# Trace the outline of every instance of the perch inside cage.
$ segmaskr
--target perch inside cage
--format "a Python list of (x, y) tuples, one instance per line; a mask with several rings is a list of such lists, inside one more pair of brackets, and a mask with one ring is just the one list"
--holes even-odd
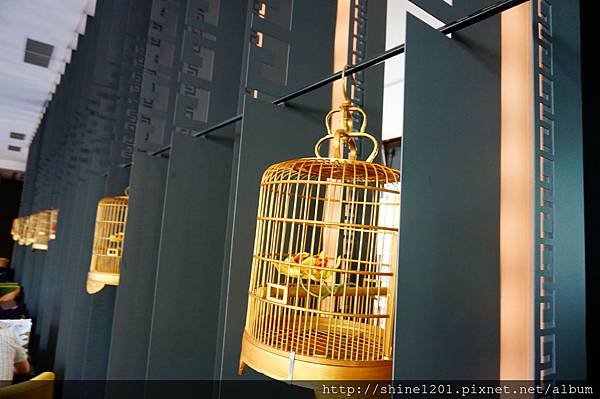
[(37, 218), (35, 227), (34, 240), (32, 244), (32, 249), (41, 250), (47, 250), (50, 234), (51, 212), (50, 210), (37, 212), (36, 216)]
[[(346, 100), (339, 109), (329, 113), (326, 119), (329, 134), (320, 140), (315, 147), (316, 157), (293, 160), (273, 165), (266, 170), (261, 180), (254, 251), (248, 297), (247, 315), (240, 358), (240, 374), (248, 366), (270, 377), (283, 380), (366, 380), (391, 379), (395, 283), (400, 191), (400, 171), (372, 162), (378, 150), (378, 142), (365, 132), (366, 116), (363, 111)], [(366, 161), (356, 160), (356, 141), (360, 137), (373, 141), (374, 149)], [(319, 154), (320, 145), (332, 139), (332, 155), (326, 159)], [(352, 132), (352, 115), (355, 111), (361, 114), (363, 122), (359, 132)], [(342, 128), (332, 132), (331, 117), (336, 111), (341, 113)], [(344, 158), (344, 147), (348, 147), (348, 159)]]
[(48, 212), (50, 212), (50, 225), (49, 238), (50, 240), (54, 240), (56, 239), (56, 235), (58, 219), (59, 210), (57, 209), (52, 209)]
[(101, 199), (98, 205), (97, 212), (90, 270), (88, 274), (87, 284), (86, 288), (88, 293), (92, 294), (98, 292), (106, 285), (119, 285), (119, 275), (127, 216), (128, 204), (128, 194), (126, 189), (125, 196), (108, 197)]

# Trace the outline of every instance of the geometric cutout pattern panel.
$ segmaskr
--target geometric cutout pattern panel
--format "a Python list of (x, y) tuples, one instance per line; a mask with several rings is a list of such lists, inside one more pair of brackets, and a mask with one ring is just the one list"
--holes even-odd
[[(353, 65), (359, 63), (365, 60), (367, 49), (367, 29), (368, 15), (367, 0), (352, 0), (350, 6), (350, 20), (349, 39), (350, 47), (348, 64)], [(354, 74), (354, 79), (351, 80), (349, 91), (350, 91), (350, 96), (355, 103), (360, 106), (364, 106), (364, 92), (365, 88), (364, 75), (364, 70)]]
[(289, 60), (291, 51), (292, 21), (294, 4), (293, 0), (255, 0), (252, 13), (250, 14), (251, 22), (248, 85), (247, 91), (252, 92), (255, 97), (267, 95), (267, 99), (280, 95), (288, 84), (289, 66)]
[(323, 70), (326, 65), (321, 57), (327, 52), (331, 58), (333, 48), (333, 29), (335, 21), (335, 1), (301, 0), (250, 0), (251, 6), (249, 10), (248, 55), (247, 73), (245, 75), (244, 90), (255, 98), (270, 101), (309, 82), (319, 79), (331, 70)]
[(148, 149), (144, 142), (150, 143), (149, 147), (162, 145), (165, 139), (168, 117), (168, 110), (170, 105), (173, 82), (176, 73), (174, 66), (174, 59), (176, 51), (177, 35), (182, 4), (178, 1), (156, 0), (152, 5), (143, 77), (142, 82), (138, 122), (136, 136), (136, 146), (143, 150)]
[(535, 225), (535, 233), (536, 246), (534, 307), (535, 317), (535, 379), (544, 380), (552, 380), (556, 373), (556, 324), (555, 315), (556, 299), (554, 282), (555, 274), (554, 261), (555, 235), (554, 222), (555, 202), (554, 115), (554, 83), (552, 30), (552, 0), (533, 0), (534, 46), (534, 98), (535, 126), (534, 131), (536, 168), (535, 211), (537, 215)]
[[(225, 50), (226, 42), (218, 40), (220, 27), (219, 22), (222, 4), (220, 0), (156, 0), (153, 4), (142, 87), (142, 96), (138, 126), (137, 146), (144, 151), (153, 150), (170, 142), (172, 132), (177, 131), (188, 134), (200, 131), (206, 127), (210, 118), (212, 96), (219, 49)], [(220, 57), (221, 62), (227, 62), (226, 57)]]

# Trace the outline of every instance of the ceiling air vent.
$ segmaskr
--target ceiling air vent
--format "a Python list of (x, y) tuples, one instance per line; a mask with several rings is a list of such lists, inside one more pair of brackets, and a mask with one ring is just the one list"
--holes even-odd
[(16, 132), (10, 132), (10, 137), (11, 139), (20, 140), (24, 140), (26, 136), (25, 134)]
[(21, 151), (21, 147), (20, 146), (8, 145), (8, 150), (11, 151), (19, 152)]
[(54, 47), (54, 46), (41, 42), (30, 39), (27, 39), (24, 61), (28, 63), (44, 67), (48, 67), (49, 63)]

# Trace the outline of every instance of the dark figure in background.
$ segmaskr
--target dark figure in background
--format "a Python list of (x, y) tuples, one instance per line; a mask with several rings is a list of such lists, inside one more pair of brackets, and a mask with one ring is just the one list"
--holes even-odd
[(13, 269), (9, 267), (10, 261), (9, 259), (5, 258), (0, 258), (0, 282), (7, 282), (14, 281), (14, 269)]
[[(13, 319), (28, 318), (28, 312), (23, 299), (23, 293), (21, 287), (15, 286), (11, 291), (0, 295), (0, 319)], [(4, 283), (13, 281), (14, 274), (14, 270), (9, 267), (9, 260), (5, 258), (0, 258), (0, 283)]]

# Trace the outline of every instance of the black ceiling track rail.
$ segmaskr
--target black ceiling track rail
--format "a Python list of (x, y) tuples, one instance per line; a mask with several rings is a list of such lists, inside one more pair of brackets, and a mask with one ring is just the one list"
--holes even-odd
[[(526, 2), (527, 0), (504, 0), (484, 8), (469, 15), (447, 24), (437, 29), (440, 33), (445, 34), (455, 33), (467, 27), (471, 26), (507, 10)], [(343, 71), (339, 71), (323, 79), (305, 86), (284, 96), (277, 98), (271, 102), (275, 105), (285, 105), (286, 102), (320, 88), (342, 78)], [(348, 66), (345, 70), (345, 75), (350, 75), (379, 64), (389, 59), (405, 52), (405, 44), (401, 44), (374, 57), (354, 65)], [(243, 119), (243, 114), (239, 114), (220, 122), (192, 135), (195, 137), (202, 137), (225, 126), (235, 123)], [(152, 156), (162, 155), (171, 149), (170, 145), (149, 154)], [(120, 165), (124, 168), (130, 167), (131, 163)]]

